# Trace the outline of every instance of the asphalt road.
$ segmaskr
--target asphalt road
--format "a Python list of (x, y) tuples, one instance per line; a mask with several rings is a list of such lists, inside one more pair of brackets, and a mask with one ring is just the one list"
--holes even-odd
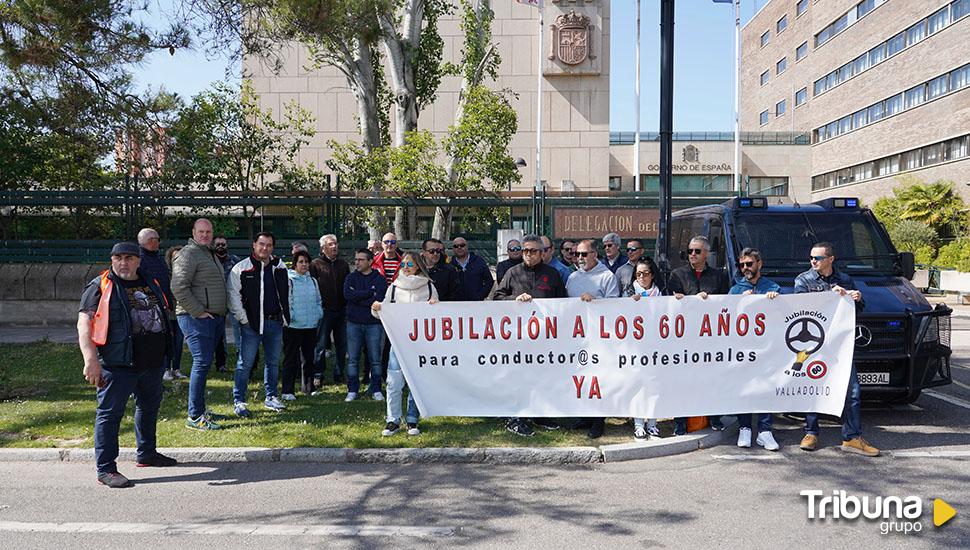
[[(954, 319), (954, 384), (924, 394), (913, 407), (866, 407), (862, 414), (867, 438), (886, 452), (876, 460), (840, 453), (838, 427), (823, 423), (822, 449), (811, 454), (798, 450), (799, 423), (777, 417), (775, 434), (784, 447), (778, 454), (726, 445), (684, 455), (633, 462), (574, 467), (462, 465), (193, 464), (169, 469), (136, 469), (129, 463), (121, 467), (138, 485), (127, 490), (112, 490), (96, 485), (91, 463), (0, 463), (0, 546), (7, 548), (267, 548), (459, 547), (464, 548), (776, 548), (784, 544), (810, 548), (968, 548), (970, 539), (970, 319)], [(856, 497), (902, 497), (921, 497), (923, 514), (917, 520), (810, 520), (804, 490), (841, 491)], [(933, 498), (942, 498), (957, 510), (957, 516), (939, 529), (933, 526)], [(881, 529), (917, 528), (918, 534), (881, 533)]]

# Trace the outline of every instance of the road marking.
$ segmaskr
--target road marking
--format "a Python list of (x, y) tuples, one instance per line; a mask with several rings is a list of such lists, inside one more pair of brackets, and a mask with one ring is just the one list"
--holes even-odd
[(888, 454), (895, 458), (970, 458), (970, 450), (950, 450), (928, 451), (922, 451), (912, 450), (910, 451), (892, 451)]
[(970, 390), (970, 385), (962, 383), (962, 382), (956, 380), (952, 380), (952, 383), (962, 388)]
[(713, 455), (714, 459), (742, 461), (753, 460), (760, 461), (779, 460), (783, 460), (788, 458), (780, 454), (763, 454), (759, 455), (749, 454), (738, 454), (736, 455)]
[(937, 399), (962, 407), (966, 409), (970, 409), (970, 402), (945, 394), (932, 390), (927, 389), (922, 392), (924, 395), (928, 395)]
[(89, 533), (117, 533), (121, 534), (142, 533), (154, 533), (168, 535), (253, 535), (276, 536), (325, 536), (432, 537), (453, 536), (457, 532), (454, 527), (402, 526), (383, 526), (305, 525), (274, 524), (257, 526), (250, 524), (182, 524), (67, 522), (32, 522), (0, 521), (0, 532)]
[(962, 364), (956, 363), (952, 363), (951, 361), (951, 366), (954, 367), (965, 370), (970, 370), (970, 366), (967, 366)]

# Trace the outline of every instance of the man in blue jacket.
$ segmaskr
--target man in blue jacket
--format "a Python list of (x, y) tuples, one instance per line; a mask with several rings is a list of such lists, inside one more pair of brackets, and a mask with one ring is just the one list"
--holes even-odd
[(95, 458), (99, 483), (112, 488), (130, 487), (132, 483), (117, 470), (116, 460), (119, 453), (118, 434), (129, 396), (135, 395), (135, 416), (138, 466), (173, 466), (177, 461), (156, 451), (156, 431), (157, 417), (163, 394), (162, 377), (165, 356), (171, 345), (167, 312), (172, 306), (157, 282), (140, 269), (140, 250), (133, 242), (117, 243), (111, 250), (111, 267), (87, 284), (81, 298), (77, 327), (84, 364), (83, 373), (86, 380), (97, 388), (97, 408), (94, 433)]
[[(730, 288), (728, 293), (734, 295), (750, 295), (755, 294), (764, 295), (769, 299), (775, 299), (780, 294), (780, 286), (771, 280), (761, 276), (761, 270), (763, 263), (760, 251), (755, 248), (744, 248), (739, 257), (738, 266), (743, 276)], [(758, 427), (759, 431), (756, 441), (758, 445), (770, 451), (777, 451), (780, 447), (772, 435), (773, 419), (772, 413), (758, 413)], [(737, 416), (740, 429), (737, 446), (746, 448), (751, 446), (751, 413), (744, 413)]]
[[(834, 267), (835, 259), (834, 247), (831, 243), (821, 242), (813, 246), (810, 253), (811, 268), (795, 277), (794, 293), (819, 292), (835, 292), (843, 296), (847, 296), (855, 301), (857, 312), (861, 311), (865, 304), (861, 293), (850, 276), (839, 271)], [(843, 451), (874, 457), (879, 455), (880, 451), (868, 443), (862, 436), (861, 413), (861, 387), (859, 383), (856, 368), (853, 362), (849, 379), (849, 386), (843, 411), (842, 443), (841, 447)], [(800, 448), (807, 451), (814, 451), (817, 447), (819, 431), (818, 414), (809, 412), (806, 416), (805, 435), (800, 444)]]
[(467, 240), (461, 237), (453, 239), (452, 247), (453, 251), (452, 263), (459, 272), (460, 276), (462, 300), (469, 301), (482, 301), (486, 299), (495, 283), (489, 267), (482, 258), (469, 251)]
[(344, 281), (343, 290), (346, 299), (347, 339), (348, 356), (347, 369), (347, 379), (348, 393), (344, 401), (351, 402), (357, 398), (360, 384), (359, 375), (362, 348), (366, 347), (366, 359), (369, 365), (369, 385), (368, 392), (376, 402), (384, 400), (381, 390), (382, 371), (381, 360), (384, 333), (380, 320), (372, 315), (370, 309), (373, 302), (383, 300), (387, 287), (386, 278), (380, 273), (372, 269), (373, 253), (364, 247), (356, 251), (354, 261), (356, 270), (349, 273)]
[[(156, 281), (170, 304), (175, 304), (174, 296), (171, 291), (170, 276), (169, 269), (164, 257), (160, 252), (160, 237), (156, 230), (149, 228), (144, 228), (139, 231), (137, 238), (139, 248), (140, 268), (148, 278)], [(163, 375), (163, 380), (183, 379), (185, 378), (176, 364), (174, 368), (166, 369)], [(169, 334), (174, 338), (177, 325), (173, 309), (168, 311)], [(172, 364), (173, 349), (171, 353), (166, 356), (164, 365), (168, 366)]]

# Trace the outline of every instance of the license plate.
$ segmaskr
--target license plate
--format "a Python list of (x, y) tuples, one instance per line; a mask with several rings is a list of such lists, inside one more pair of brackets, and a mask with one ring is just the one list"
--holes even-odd
[(888, 372), (866, 372), (862, 373), (857, 373), (858, 380), (861, 385), (888, 385), (890, 382), (890, 376)]

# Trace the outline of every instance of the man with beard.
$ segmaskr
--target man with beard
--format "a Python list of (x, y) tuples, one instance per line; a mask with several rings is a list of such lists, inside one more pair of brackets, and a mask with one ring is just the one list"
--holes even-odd
[(439, 300), (443, 302), (461, 300), (461, 286), (459, 272), (447, 260), (443, 243), (439, 239), (430, 238), (423, 241), (421, 255), (426, 264), (428, 273), (431, 278), (438, 293)]
[[(222, 265), (224, 270), (226, 278), (228, 282), (229, 273), (234, 265), (240, 261), (239, 257), (229, 252), (227, 239), (224, 235), (220, 234), (213, 237), (213, 242), (216, 257)], [(226, 335), (224, 332), (221, 338), (217, 344), (215, 354), (215, 366), (217, 372), (222, 372), (226, 370), (227, 354), (227, 340)], [(231, 325), (234, 337), (234, 343), (238, 351), (241, 337), (240, 334), (239, 321), (231, 314), (227, 316), (227, 320)]]
[[(761, 270), (763, 263), (759, 249), (746, 248), (741, 252), (738, 262), (738, 266), (742, 276), (729, 290), (729, 294), (740, 295), (763, 294), (769, 299), (774, 299), (779, 295), (780, 289), (779, 285), (772, 281), (761, 276)], [(758, 413), (758, 427), (759, 431), (756, 441), (758, 445), (770, 451), (777, 451), (779, 447), (772, 434), (773, 417), (771, 413)], [(751, 446), (751, 413), (744, 413), (737, 416), (740, 428), (737, 446), (746, 448)]]

